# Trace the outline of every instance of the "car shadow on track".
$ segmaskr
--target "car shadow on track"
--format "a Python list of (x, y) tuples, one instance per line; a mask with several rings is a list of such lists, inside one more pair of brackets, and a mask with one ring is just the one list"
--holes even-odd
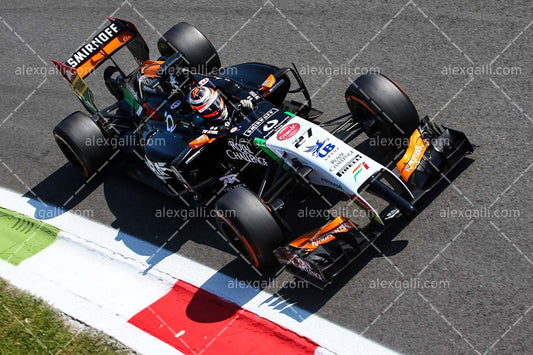
[[(399, 220), (399, 223), (390, 226), (375, 243), (376, 248), (370, 247), (335, 279), (333, 283), (324, 290), (320, 290), (312, 286), (306, 287), (282, 287), (262, 304), (274, 311), (289, 316), (300, 323), (319, 310), (338, 292), (348, 283), (370, 262), (375, 258), (388, 257), (398, 254), (408, 246), (408, 240), (394, 240), (412, 221), (405, 218)], [(276, 274), (266, 274), (260, 277), (252, 272), (243, 273), (244, 262), (237, 259), (225, 267), (203, 284), (202, 288), (209, 290), (216, 290), (218, 294), (224, 295), (235, 291), (235, 284), (227, 275), (235, 277), (241, 281), (237, 286), (240, 297), (236, 299), (240, 307), (251, 300), (263, 289), (270, 291), (272, 279)], [(420, 213), (449, 186), (448, 182), (442, 180), (415, 205)], [(451, 183), (466, 169), (473, 163), (473, 159), (465, 158), (448, 176)], [(255, 280), (264, 281), (264, 287), (252, 287), (249, 285), (263, 285)], [(235, 270), (241, 270), (239, 275), (235, 276)], [(235, 296), (230, 298), (234, 300)]]
[[(387, 256), (391, 256), (400, 252), (407, 247), (408, 240), (393, 240), (412, 222), (416, 223), (416, 218), (411, 221), (406, 218), (399, 219), (399, 223), (392, 225), (379, 237), (375, 243), (376, 248), (371, 247), (342, 272), (336, 280), (323, 291), (315, 288), (303, 289), (305, 288), (283, 288), (278, 293), (280, 298), (297, 302), (297, 308), (305, 310), (311, 314), (317, 311), (332, 297), (357, 275), (372, 259)], [(450, 182), (442, 180), (416, 204), (417, 211), (421, 212), (434, 200), (465, 170), (473, 163), (472, 159), (466, 158), (447, 176)], [(286, 310), (284, 313), (290, 315)]]
[(147, 257), (146, 262), (148, 266), (145, 273), (166, 257), (175, 253), (188, 241), (209, 246), (230, 253), (235, 253), (204, 221), (201, 214), (193, 215), (181, 212), (191, 210), (182, 202), (164, 195), (122, 174), (118, 168), (111, 168), (104, 174), (99, 174), (89, 180), (82, 178), (77, 170), (70, 164), (66, 164), (31, 189), (24, 196), (35, 200), (35, 218), (42, 220), (53, 218), (67, 212), (94, 219), (93, 214), (109, 220), (109, 213), (96, 210), (102, 205), (98, 202), (83, 202), (102, 185), (105, 202), (114, 219), (110, 224), (117, 232), (116, 240), (121, 242), (137, 254)]

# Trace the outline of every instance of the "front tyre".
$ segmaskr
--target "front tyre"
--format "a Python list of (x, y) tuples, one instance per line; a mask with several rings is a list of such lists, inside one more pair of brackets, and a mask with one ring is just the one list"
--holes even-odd
[(69, 162), (79, 169), (83, 177), (88, 177), (101, 169), (113, 153), (112, 147), (108, 145), (108, 140), (99, 127), (89, 116), (79, 111), (77, 111), (67, 117), (56, 126), (53, 131), (54, 137), (59, 147)]
[(274, 250), (286, 242), (284, 235), (280, 227), (267, 207), (256, 195), (249, 190), (241, 187), (228, 192), (217, 201), (215, 207), (217, 214), (216, 220), (220, 230), (232, 245), (236, 247), (243, 256), (253, 265), (258, 268), (266, 268), (275, 265), (277, 261), (274, 255)]
[(348, 107), (356, 119), (362, 126), (370, 137), (392, 139), (397, 138), (404, 139), (410, 137), (419, 124), (419, 116), (414, 105), (403, 89), (397, 83), (383, 75), (370, 73), (358, 77), (346, 91), (345, 96)]

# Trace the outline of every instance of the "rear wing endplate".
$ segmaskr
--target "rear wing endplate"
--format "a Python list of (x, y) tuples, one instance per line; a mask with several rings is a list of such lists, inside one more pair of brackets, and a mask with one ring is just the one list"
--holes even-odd
[(74, 93), (80, 100), (87, 110), (93, 114), (97, 112), (92, 93), (83, 79), (90, 74), (120, 49), (125, 46), (127, 47), (135, 59), (138, 65), (140, 65), (149, 59), (149, 49), (144, 40), (133, 23), (125, 20), (108, 17), (110, 24), (77, 50), (67, 59), (63, 62), (52, 60), (65, 79), (69, 82)]

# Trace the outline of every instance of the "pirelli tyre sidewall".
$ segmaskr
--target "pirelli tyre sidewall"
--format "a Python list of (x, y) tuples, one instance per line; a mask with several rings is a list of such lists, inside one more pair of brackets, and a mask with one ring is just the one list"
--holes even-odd
[(253, 266), (260, 268), (267, 268), (273, 266), (277, 263), (276, 259), (274, 255), (274, 250), (286, 242), (283, 232), (273, 216), (265, 204), (252, 192), (248, 189), (243, 187), (239, 187), (228, 192), (219, 199), (215, 206), (217, 214), (216, 220), (220, 230), (228, 240), (228, 242), (232, 243)]
[(54, 137), (59, 147), (67, 159), (80, 170), (83, 177), (88, 177), (101, 169), (111, 156), (113, 152), (112, 147), (108, 145), (108, 141), (98, 125), (87, 115), (82, 112), (77, 111), (67, 117), (56, 126), (53, 131)]
[(190, 69), (195, 70), (197, 73), (206, 74), (221, 67), (221, 62), (215, 47), (197, 28), (190, 24), (181, 22), (175, 25), (162, 35), (157, 44), (159, 52), (166, 57), (173, 55), (177, 51), (181, 52), (188, 64)]
[(419, 125), (420, 121), (418, 113), (413, 103), (402, 88), (395, 82), (383, 74), (364, 74), (357, 78), (347, 90), (345, 94), (347, 104), (351, 112), (355, 113), (355, 118), (362, 124), (368, 135), (372, 137), (389, 138), (409, 138), (414, 131)]

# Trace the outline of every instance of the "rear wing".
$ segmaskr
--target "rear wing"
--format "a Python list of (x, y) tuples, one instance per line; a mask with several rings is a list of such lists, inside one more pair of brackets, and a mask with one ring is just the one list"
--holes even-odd
[(84, 44), (67, 59), (63, 62), (53, 60), (53, 62), (63, 76), (70, 84), (73, 91), (88, 111), (93, 114), (97, 112), (92, 93), (83, 79), (89, 75), (108, 59), (121, 48), (125, 46), (127, 47), (139, 65), (149, 59), (149, 48), (133, 23), (125, 20), (107, 17), (111, 23), (89, 41)]

